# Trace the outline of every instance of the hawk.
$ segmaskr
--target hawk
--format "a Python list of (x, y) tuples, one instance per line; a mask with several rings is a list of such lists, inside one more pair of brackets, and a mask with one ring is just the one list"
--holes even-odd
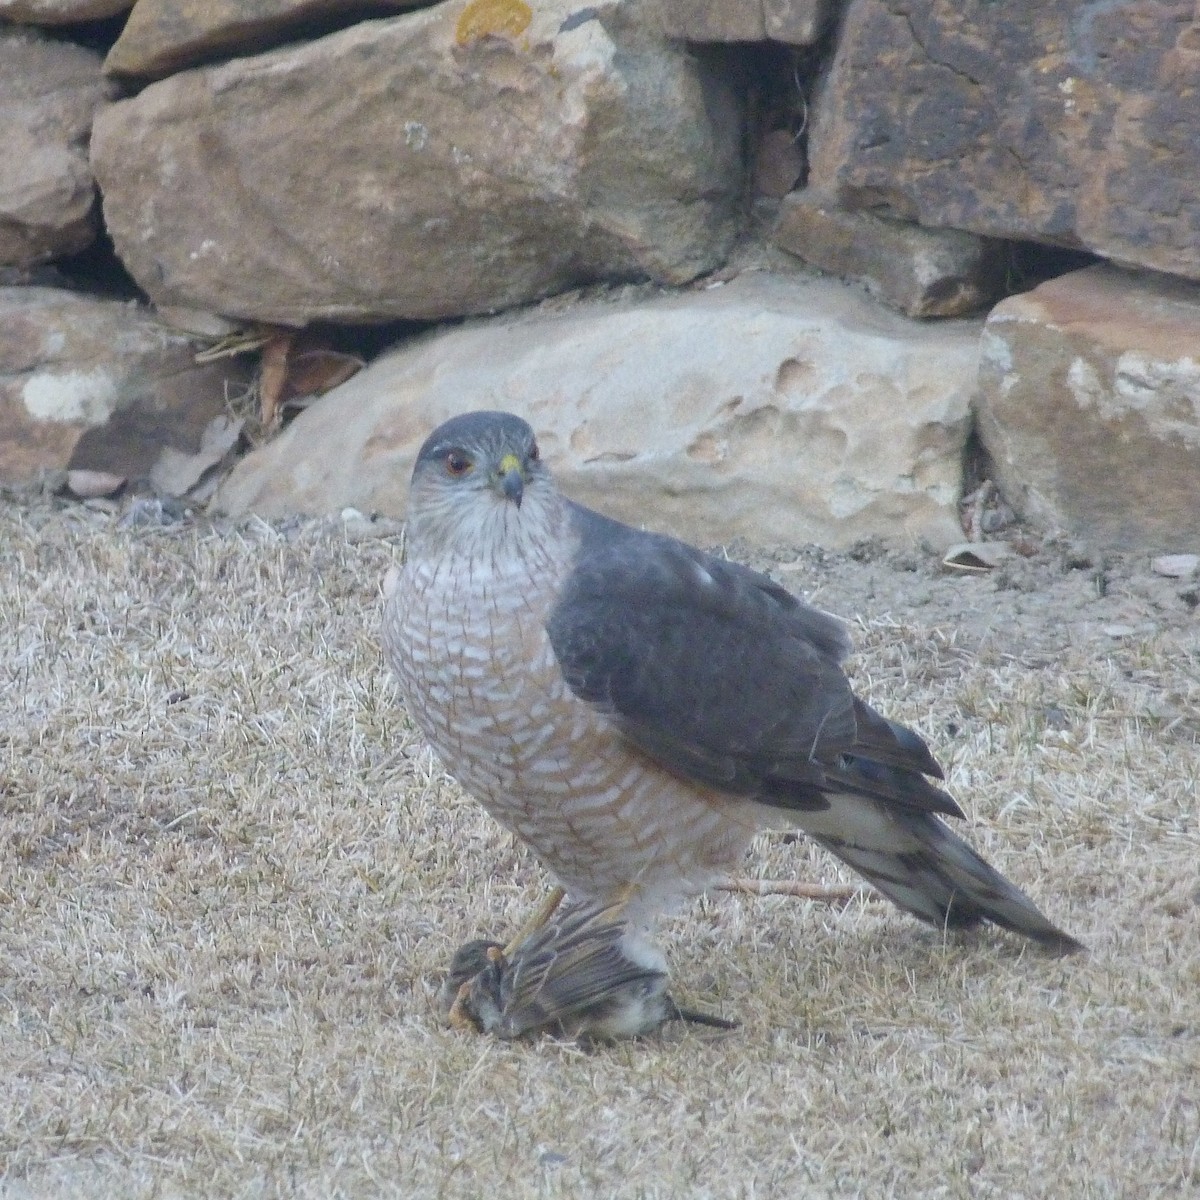
[(536, 854), (576, 903), (618, 904), (630, 928), (648, 930), (658, 914), (730, 875), (757, 830), (796, 827), (852, 867), (899, 907), (936, 927), (965, 928), (989, 921), (1062, 953), (1082, 948), (951, 829), (944, 821), (964, 814), (939, 783), (943, 774), (922, 738), (855, 697), (841, 665), (851, 646), (841, 622), (801, 601), (764, 575), (664, 535), (632, 528), (572, 502), (558, 490), (528, 423), (505, 412), (473, 412), (450, 419), (430, 435), (417, 455), (409, 496), (406, 561), (390, 587), (383, 620), (385, 649), (411, 717), (457, 781)]

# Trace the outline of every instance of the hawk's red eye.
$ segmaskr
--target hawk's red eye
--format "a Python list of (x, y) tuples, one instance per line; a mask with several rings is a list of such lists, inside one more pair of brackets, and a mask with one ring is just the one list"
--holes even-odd
[(462, 476), (469, 472), (473, 464), (467, 455), (459, 451), (450, 451), (445, 458), (445, 467), (448, 473), (453, 476)]

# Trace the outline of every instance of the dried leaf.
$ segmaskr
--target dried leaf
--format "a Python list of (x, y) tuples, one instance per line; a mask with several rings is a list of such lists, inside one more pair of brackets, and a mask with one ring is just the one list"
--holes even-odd
[(1006, 542), (970, 542), (956, 544), (947, 551), (941, 563), (948, 569), (968, 573), (982, 574), (991, 571), (1013, 555), (1014, 551)]
[(270, 428), (278, 417), (287, 382), (288, 358), (295, 335), (294, 331), (276, 331), (263, 346), (260, 370), (259, 388), (260, 394), (260, 419), (263, 427)]
[(284, 401), (292, 402), (301, 397), (322, 395), (345, 382), (365, 366), (365, 361), (357, 356), (324, 348), (317, 348), (296, 353), (288, 360)]

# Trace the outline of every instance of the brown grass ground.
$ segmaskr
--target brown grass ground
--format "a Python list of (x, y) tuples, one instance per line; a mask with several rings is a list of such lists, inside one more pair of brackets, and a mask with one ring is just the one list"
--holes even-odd
[[(733, 1035), (688, 1030), (591, 1052), (551, 1040), (508, 1046), (442, 1029), (434, 1013), (435, 976), (464, 937), (512, 929), (546, 885), (539, 868), (441, 773), (399, 709), (377, 645), (378, 582), (399, 548), (384, 540), (351, 541), (334, 525), (119, 527), (109, 513), (6, 503), (0, 520), (0, 1196), (1146, 1197), (1200, 1194), (1200, 944), (1197, 812), (1200, 639), (1188, 594), (1127, 563), (1109, 567), (1107, 596), (1050, 552), (997, 578), (944, 578), (923, 558), (775, 554), (778, 576), (856, 621), (856, 680), (877, 705), (921, 728), (937, 748), (981, 848), (1092, 949), (1087, 957), (1056, 961), (1000, 934), (947, 941), (886, 905), (856, 903), (838, 911), (793, 900), (718, 895), (671, 919), (664, 931), (682, 998), (741, 1018)], [(764, 836), (747, 871), (770, 876), (836, 880), (837, 869), (802, 842)]]

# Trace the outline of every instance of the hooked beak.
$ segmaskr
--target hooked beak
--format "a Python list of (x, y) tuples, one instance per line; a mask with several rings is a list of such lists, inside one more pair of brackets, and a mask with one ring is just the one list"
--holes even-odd
[(500, 492), (519, 509), (522, 503), (525, 480), (520, 461), (514, 454), (507, 454), (500, 462), (498, 480)]

